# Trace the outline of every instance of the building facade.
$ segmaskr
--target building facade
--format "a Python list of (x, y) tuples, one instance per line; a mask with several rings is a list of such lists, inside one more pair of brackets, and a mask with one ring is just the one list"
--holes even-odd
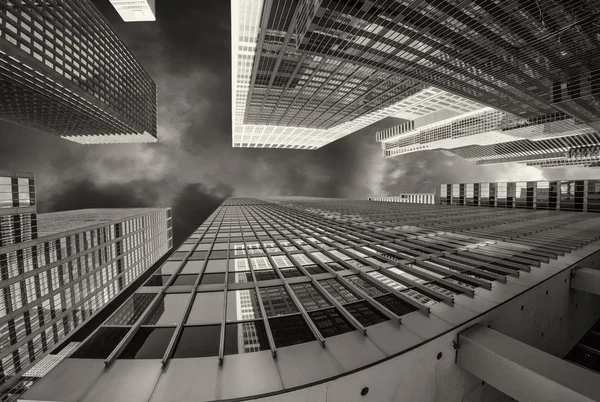
[(398, 196), (383, 196), (377, 197), (373, 196), (368, 198), (369, 201), (392, 202), (416, 203), (429, 204), (435, 204), (435, 193), (402, 193)]
[[(36, 214), (33, 174), (2, 171), (0, 183), (8, 177), (12, 183), (12, 199), (8, 202), (3, 198), (0, 217), (6, 225), (2, 226), (0, 252), (0, 400), (14, 400), (32, 384), (61, 360), (76, 344), (57, 350), (59, 344), (148, 269), (172, 247), (171, 209), (91, 209), (42, 214)], [(6, 185), (0, 185), (0, 195)]]
[(156, 13), (155, 0), (109, 0), (124, 21), (130, 22), (156, 21)]
[(469, 183), (441, 184), (440, 189), (440, 203), (446, 205), (479, 206), (569, 211), (600, 212), (600, 180), (547, 180), (543, 181), (502, 182), (492, 183)]
[[(334, 0), (263, 0), (244, 1), (232, 0), (233, 102), (233, 146), (314, 149), (389, 116), (409, 116), (408, 105), (402, 102), (413, 97), (425, 97), (430, 91), (438, 91), (440, 98), (454, 101), (438, 103), (430, 112), (469, 112), (488, 107), (532, 122), (560, 112), (595, 130), (600, 122), (600, 108), (596, 105), (600, 87), (596, 65), (600, 62), (600, 47), (597, 40), (597, 27), (589, 22), (600, 13), (598, 5), (593, 0), (578, 0), (559, 7), (550, 0), (524, 4), (515, 0), (502, 5), (455, 5), (428, 1), (424, 3), (387, 0), (354, 3)], [(511, 15), (516, 6), (520, 13)]]
[(31, 0), (11, 0), (0, 5), (0, 118), (72, 141), (84, 144), (144, 142), (157, 142), (157, 91), (155, 83), (90, 0), (35, 1)]
[[(510, 398), (488, 384), (487, 374), (474, 372), (467, 358), (470, 354), (466, 340), (458, 344), (459, 335), (475, 325), (535, 346), (544, 354), (564, 356), (591, 327), (599, 310), (600, 297), (570, 291), (568, 282), (574, 262), (597, 257), (600, 249), (600, 215), (584, 212), (518, 210), (292, 197), (268, 199), (228, 198), (183, 244), (126, 303), (93, 332), (64, 341), (82, 343), (22, 397), (27, 400), (110, 400), (122, 398), (132, 401), (263, 400), (267, 401), (320, 400), (373, 401), (506, 401)], [(552, 356), (568, 366), (560, 377), (576, 374), (597, 389), (597, 376)]]

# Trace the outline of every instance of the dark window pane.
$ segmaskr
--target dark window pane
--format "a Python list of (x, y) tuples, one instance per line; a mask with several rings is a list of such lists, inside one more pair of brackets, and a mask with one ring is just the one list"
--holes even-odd
[(186, 294), (166, 294), (162, 300), (157, 305), (149, 316), (144, 321), (144, 325), (173, 325), (178, 323), (181, 318), (185, 307), (189, 299), (189, 294), (185, 293)]
[(227, 324), (226, 327), (225, 337), (224, 354), (232, 354), (249, 353), (269, 349), (269, 345), (264, 324), (262, 321), (254, 321), (235, 324)]
[(170, 275), (154, 275), (150, 277), (150, 279), (143, 285), (146, 286), (161, 286), (165, 285), (170, 277)]
[(350, 304), (344, 306), (349, 313), (359, 321), (362, 325), (366, 327), (372, 325), (388, 320), (388, 318), (370, 305), (365, 301), (361, 301), (361, 302)]
[(327, 264), (327, 266), (336, 271), (341, 271), (347, 269), (338, 263), (331, 263)]
[(267, 269), (265, 270), (255, 270), (254, 273), (257, 281), (263, 281), (267, 280), (278, 279), (279, 278), (273, 269)]
[(126, 359), (161, 359), (163, 356), (174, 332), (175, 328), (140, 328), (127, 346), (121, 354), (119, 358)]
[(276, 347), (283, 347), (308, 342), (315, 339), (304, 319), (299, 315), (290, 316), (270, 319), (269, 323)]
[(211, 274), (204, 274), (202, 278), (200, 283), (201, 285), (216, 284), (224, 284), (225, 278), (225, 274), (223, 273), (215, 273)]
[(274, 286), (272, 287), (260, 288), (260, 295), (264, 305), (265, 311), (268, 317), (293, 313), (298, 312), (298, 311), (290, 296), (283, 286)]
[(333, 308), (330, 309), (322, 310), (309, 313), (310, 317), (324, 337), (328, 337), (337, 335), (352, 331), (354, 329), (342, 315), (338, 311)]
[(212, 325), (208, 326), (200, 326), (184, 327), (179, 341), (175, 349), (173, 356), (175, 358), (208, 357), (206, 356), (218, 356), (219, 352), (219, 346), (221, 326), (219, 325)]
[(386, 295), (375, 298), (375, 300), (397, 315), (400, 316), (404, 315), (416, 310), (416, 308), (400, 299), (392, 295)]
[(283, 268), (285, 269), (280, 269), (280, 271), (285, 278), (295, 277), (299, 276), (303, 276), (302, 272), (301, 272), (296, 268)]
[(197, 279), (197, 275), (178, 275), (173, 284), (171, 285), (174, 286), (189, 285), (193, 285)]
[(330, 279), (326, 280), (318, 281), (328, 293), (336, 299), (339, 303), (343, 304), (360, 300), (355, 295), (338, 281), (334, 279)]
[(325, 270), (316, 265), (308, 265), (310, 266), (306, 266), (302, 267), (310, 274), (313, 275), (320, 274), (326, 272)]
[(576, 347), (567, 355), (566, 359), (589, 369), (600, 373), (600, 355), (593, 353), (589, 352), (578, 347)]
[(253, 280), (250, 271), (244, 271), (246, 272), (241, 272), (229, 273), (229, 283), (235, 283), (252, 282)]
[(309, 311), (321, 308), (328, 307), (331, 305), (316, 289), (313, 284), (309, 283), (301, 283), (297, 284), (292, 284), (291, 287), (293, 291), (305, 309)]
[(587, 346), (600, 351), (600, 336), (596, 336), (591, 333), (587, 333), (582, 339), (579, 343), (583, 345)]
[(101, 327), (92, 337), (77, 349), (70, 357), (75, 358), (103, 359), (107, 358), (114, 349), (125, 336), (129, 330), (129, 328), (119, 328)]
[(119, 310), (108, 322), (108, 324), (117, 325), (132, 325), (140, 318), (142, 314), (156, 296), (154, 293), (135, 293), (132, 298), (128, 299)]
[(353, 275), (351, 276), (347, 276), (343, 278), (351, 282), (356, 286), (365, 291), (368, 295), (372, 297), (376, 297), (385, 294), (385, 292), (383, 292), (379, 289), (374, 286), (373, 285), (357, 275)]
[(257, 295), (255, 289), (247, 289), (243, 290), (228, 291), (227, 313), (226, 317), (227, 321), (238, 321), (250, 319), (261, 318), (262, 316)]

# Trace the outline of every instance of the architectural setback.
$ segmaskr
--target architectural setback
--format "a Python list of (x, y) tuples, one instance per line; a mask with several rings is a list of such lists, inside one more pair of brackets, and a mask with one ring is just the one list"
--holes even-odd
[[(589, 263), (600, 249), (600, 215), (593, 213), (489, 208), (300, 197), (267, 198), (229, 198), (159, 267), (151, 278), (93, 332), (71, 336), (65, 343), (81, 342), (73, 351), (22, 397), (26, 400), (114, 400), (135, 390), (136, 401), (270, 400), (361, 401), (366, 394), (372, 401), (465, 401), (470, 393), (477, 401), (499, 392), (478, 377), (489, 374), (477, 371), (483, 346), (496, 350), (497, 340), (509, 337), (523, 349), (536, 347), (551, 369), (557, 360), (563, 369), (561, 377), (585, 379), (587, 391), (576, 387), (569, 392), (591, 395), (599, 388), (594, 374), (561, 360), (592, 325), (600, 309), (599, 299), (568, 288), (574, 262)], [(477, 339), (494, 335), (496, 342), (476, 343)], [(467, 328), (464, 334), (465, 353), (457, 342)], [(497, 352), (489, 364), (497, 365)], [(467, 348), (470, 341), (479, 347)]]
[(63, 0), (59, 1), (13, 0), (0, 2), (0, 118), (72, 141), (84, 144), (157, 142), (157, 92), (155, 83), (90, 0)]
[(13, 401), (73, 350), (77, 343), (59, 345), (144, 273), (172, 247), (171, 210), (167, 208), (115, 209), (87, 209), (44, 214), (36, 214), (34, 179), (32, 173), (0, 171), (0, 305), (0, 401)]

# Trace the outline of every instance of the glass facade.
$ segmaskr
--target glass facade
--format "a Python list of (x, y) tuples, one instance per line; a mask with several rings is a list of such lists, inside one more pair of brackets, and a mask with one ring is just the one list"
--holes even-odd
[[(348, 353), (341, 345), (357, 335), (377, 344), (377, 332), (385, 328), (385, 343), (402, 334), (404, 321), (428, 316), (435, 309), (451, 309), (458, 297), (467, 308), (475, 291), (488, 290), (539, 267), (545, 262), (600, 237), (595, 214), (467, 207), (480, 198), (511, 203), (522, 194), (526, 201), (531, 189), (541, 194), (544, 185), (482, 183), (452, 187), (450, 196), (462, 199), (465, 207), (453, 208), (429, 204), (393, 203), (290, 197), (266, 199), (229, 198), (186, 240), (142, 287), (110, 317), (62, 365), (76, 367), (82, 359), (103, 359), (108, 366), (128, 360), (145, 359), (149, 364), (170, 365), (150, 386), (160, 390), (174, 380), (168, 372), (201, 364), (206, 375), (197, 380), (206, 390), (222, 367), (236, 371), (242, 367), (262, 367), (266, 359), (280, 370), (287, 370), (286, 359), (300, 352), (285, 352), (294, 348), (307, 351), (317, 344), (317, 354)], [(273, 375), (265, 372), (256, 375), (265, 380), (279, 372), (276, 368)], [(577, 232), (565, 242), (565, 232)], [(564, 192), (578, 191), (575, 184)], [(177, 281), (183, 276), (187, 277), (183, 284)], [(251, 394), (235, 394), (239, 399)]]
[[(14, 400), (76, 348), (78, 341), (56, 347), (146, 271), (172, 247), (171, 209), (128, 209), (114, 210), (92, 209), (36, 215), (34, 182), (32, 174), (2, 171), (0, 177), (0, 192), (12, 195), (2, 197), (0, 212), (2, 225), (0, 249), (0, 399), (4, 402)], [(134, 321), (150, 303), (148, 296), (136, 294), (112, 321), (120, 326)], [(30, 217), (32, 224), (28, 226), (23, 216)], [(139, 356), (149, 354), (142, 348)], [(158, 333), (148, 339), (158, 338)]]
[(440, 185), (440, 204), (447, 205), (456, 205), (535, 209), (586, 212), (600, 212), (600, 180), (587, 179), (585, 180), (564, 180), (488, 183), (468, 183), (444, 184)]
[(156, 142), (157, 128), (157, 98), (156, 85), (131, 52), (123, 43), (90, 0), (39, 1), (35, 0), (10, 0), (0, 3), (0, 45), (0, 118), (84, 144), (131, 142)]

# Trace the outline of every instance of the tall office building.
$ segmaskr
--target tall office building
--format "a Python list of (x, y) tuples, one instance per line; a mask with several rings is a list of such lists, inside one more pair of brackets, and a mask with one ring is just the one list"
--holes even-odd
[(415, 203), (430, 204), (435, 204), (435, 193), (402, 193), (397, 196), (374, 196), (368, 197), (368, 201), (393, 202)]
[(90, 0), (64, 0), (58, 1), (12, 0), (0, 2), (0, 119), (59, 136), (65, 139), (84, 144), (143, 142), (157, 142), (157, 92), (155, 83)]
[(551, 166), (568, 165), (589, 166), (599, 161), (598, 152), (600, 145), (600, 135), (597, 131), (561, 112), (535, 119), (526, 120), (493, 109), (487, 108), (459, 115), (450, 115), (446, 113), (434, 113), (376, 133), (376, 138), (382, 145), (384, 157), (388, 157), (426, 150), (440, 150), (450, 155), (456, 155), (478, 164), (514, 162), (522, 162), (532, 166)]
[(0, 219), (2, 223), (0, 241), (0, 400), (14, 400), (33, 383), (58, 363), (75, 344), (56, 349), (59, 344), (147, 270), (172, 247), (171, 211), (167, 208), (145, 209), (89, 209), (52, 213), (36, 214), (34, 182), (33, 174), (19, 172), (0, 171)]
[(156, 21), (156, 13), (155, 0), (109, 0), (124, 21), (127, 22), (131, 22)]
[(441, 204), (450, 205), (478, 206), (569, 211), (600, 212), (600, 180), (545, 180), (543, 181), (503, 182), (481, 183), (467, 183), (441, 184), (439, 198)]
[(560, 111), (593, 129), (600, 129), (600, 71), (596, 68), (600, 61), (599, 28), (593, 22), (600, 14), (600, 6), (594, 0), (577, 0), (558, 5), (549, 0), (525, 2), (513, 0), (500, 4), (455, 4), (451, 2), (415, 1), (260, 0), (246, 1), (232, 0), (233, 103), (233, 146), (315, 149), (387, 116), (408, 117), (414, 104), (423, 101), (431, 91), (437, 91), (440, 99), (429, 112), (470, 112), (489, 107), (527, 120), (544, 118)]
[[(594, 400), (600, 394), (598, 376), (561, 359), (592, 326), (600, 312), (600, 298), (571, 288), (570, 279), (581, 274), (572, 268), (597, 266), (600, 247), (600, 217), (597, 213), (506, 209), (292, 197), (268, 199), (231, 198), (222, 203), (138, 291), (93, 333), (75, 334), (64, 344), (82, 343), (22, 397), (26, 400), (56, 400), (199, 401), (211, 400), (320, 401), (507, 401), (511, 398), (530, 401)], [(538, 386), (541, 377), (547, 386)]]

